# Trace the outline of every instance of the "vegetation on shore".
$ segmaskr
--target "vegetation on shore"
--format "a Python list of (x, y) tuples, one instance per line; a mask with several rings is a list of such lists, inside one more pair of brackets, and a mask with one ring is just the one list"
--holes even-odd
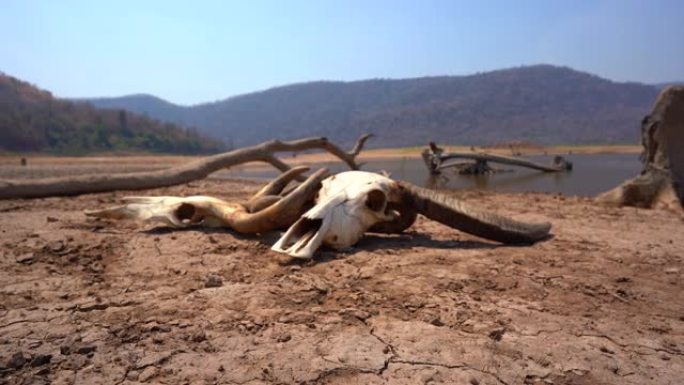
[(123, 110), (99, 109), (85, 103), (76, 103), (56, 98), (47, 92), (20, 80), (0, 73), (0, 152), (19, 152), (79, 155), (107, 152), (112, 153), (145, 152), (156, 153), (191, 154), (209, 153), (224, 150), (224, 145), (220, 141), (208, 138), (191, 129), (181, 128), (176, 125), (159, 121)]

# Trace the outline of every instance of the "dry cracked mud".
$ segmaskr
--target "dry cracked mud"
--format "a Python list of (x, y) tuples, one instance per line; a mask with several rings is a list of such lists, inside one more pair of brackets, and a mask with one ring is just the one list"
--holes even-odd
[[(107, 222), (86, 218), (81, 211), (118, 203), (121, 196), (142, 194), (121, 192), (66, 198), (0, 201), (0, 383), (19, 384), (336, 384), (681, 384), (684, 378), (684, 299), (683, 290), (684, 223), (680, 214), (665, 211), (600, 207), (589, 199), (537, 194), (454, 193), (469, 201), (525, 219), (551, 220), (554, 238), (530, 247), (509, 247), (483, 241), (422, 218), (403, 235), (368, 235), (354, 248), (340, 252), (323, 250), (312, 263), (298, 263), (268, 250), (279, 233), (243, 237), (228, 230), (173, 230), (128, 222)], [(260, 187), (255, 182), (206, 180), (182, 186), (146, 191), (146, 195), (206, 194), (231, 199), (245, 198)]]

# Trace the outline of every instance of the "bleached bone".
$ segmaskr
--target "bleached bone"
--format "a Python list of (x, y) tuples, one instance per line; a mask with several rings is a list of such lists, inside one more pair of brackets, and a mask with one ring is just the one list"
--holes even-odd
[(335, 248), (343, 248), (355, 244), (371, 226), (379, 222), (396, 220), (400, 214), (391, 210), (387, 210), (388, 198), (392, 193), (396, 191), (395, 182), (384, 176), (372, 173), (358, 171), (354, 172), (346, 172), (332, 176), (324, 180), (315, 205), (293, 224), (271, 249), (299, 258), (310, 258), (322, 244)]
[(518, 244), (530, 244), (547, 237), (551, 226), (549, 223), (524, 223), (496, 214), (472, 207), (446, 194), (418, 187), (405, 182), (395, 181), (379, 174), (360, 171), (349, 171), (332, 176), (324, 180), (315, 205), (290, 227), (271, 249), (298, 258), (310, 259), (321, 244), (337, 249), (353, 246), (369, 229), (385, 232), (400, 232), (412, 224), (418, 213), (454, 228), (485, 238), (505, 243)]
[(327, 176), (327, 169), (321, 169), (311, 175), (301, 184), (284, 196), (278, 196), (289, 182), (308, 170), (308, 167), (296, 167), (284, 173), (267, 185), (248, 201), (240, 203), (227, 202), (216, 198), (205, 196), (175, 197), (134, 197), (124, 198), (128, 203), (123, 205), (102, 210), (86, 211), (86, 215), (103, 218), (120, 219), (130, 219), (161, 222), (169, 226), (179, 228), (195, 225), (210, 227), (227, 227), (241, 233), (254, 234), (287, 227), (293, 223), (309, 206), (320, 186), (321, 181)]

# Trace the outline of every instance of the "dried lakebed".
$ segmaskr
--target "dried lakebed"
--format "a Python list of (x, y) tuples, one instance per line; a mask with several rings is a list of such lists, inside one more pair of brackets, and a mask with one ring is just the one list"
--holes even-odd
[[(120, 197), (141, 192), (96, 194), (70, 198), (0, 201), (0, 384), (119, 384), (152, 382), (174, 384), (577, 384), (679, 384), (684, 376), (683, 216), (665, 211), (599, 207), (589, 199), (540, 194), (497, 194), (469, 191), (453, 193), (463, 198), (522, 219), (552, 221), (554, 238), (530, 247), (509, 247), (483, 241), (422, 218), (403, 235), (369, 235), (353, 248), (342, 252), (324, 251), (311, 263), (299, 264), (269, 250), (279, 233), (247, 238), (226, 230), (171, 230), (122, 222), (104, 222), (86, 218), (81, 210), (115, 204)], [(208, 179), (181, 186), (145, 191), (149, 195), (207, 194), (230, 199), (246, 198), (260, 187), (256, 182)]]

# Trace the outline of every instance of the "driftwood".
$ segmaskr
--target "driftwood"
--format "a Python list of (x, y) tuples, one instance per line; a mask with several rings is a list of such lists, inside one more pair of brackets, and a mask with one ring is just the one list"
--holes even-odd
[(629, 206), (649, 208), (660, 206), (675, 208), (684, 206), (684, 87), (679, 86), (666, 88), (657, 98), (651, 113), (642, 119), (641, 130), (643, 151), (641, 157), (643, 168), (639, 175), (624, 182), (615, 188), (598, 196), (598, 201), (621, 206)]
[[(367, 134), (360, 137), (351, 151), (345, 152), (323, 137), (311, 138), (289, 141), (274, 140), (224, 153), (206, 157), (183, 165), (155, 171), (101, 175), (86, 175), (71, 177), (38, 179), (32, 180), (8, 180), (0, 181), (0, 199), (35, 198), (58, 196), (65, 196), (121, 190), (139, 190), (178, 185), (207, 177), (211, 173), (221, 169), (249, 162), (260, 161), (268, 163), (283, 172), (288, 171), (291, 167), (276, 157), (274, 153), (301, 151), (313, 149), (322, 149), (334, 155), (343, 161), (353, 170), (360, 169), (355, 159), (362, 149), (365, 143), (372, 135)], [(300, 175), (299, 180), (307, 179)]]
[[(572, 163), (559, 156), (555, 157), (552, 165), (545, 165), (521, 158), (478, 152), (458, 152), (444, 153), (442, 148), (437, 147), (434, 143), (430, 143), (429, 148), (423, 151), (422, 155), (427, 167), (432, 175), (436, 175), (440, 174), (442, 170), (452, 167), (456, 167), (460, 169), (460, 173), (469, 174), (483, 174), (496, 172), (488, 166), (488, 162), (498, 163), (529, 168), (545, 172), (562, 172), (572, 170)], [(448, 160), (465, 159), (475, 161), (471, 163), (456, 162), (452, 163), (446, 163)]]

